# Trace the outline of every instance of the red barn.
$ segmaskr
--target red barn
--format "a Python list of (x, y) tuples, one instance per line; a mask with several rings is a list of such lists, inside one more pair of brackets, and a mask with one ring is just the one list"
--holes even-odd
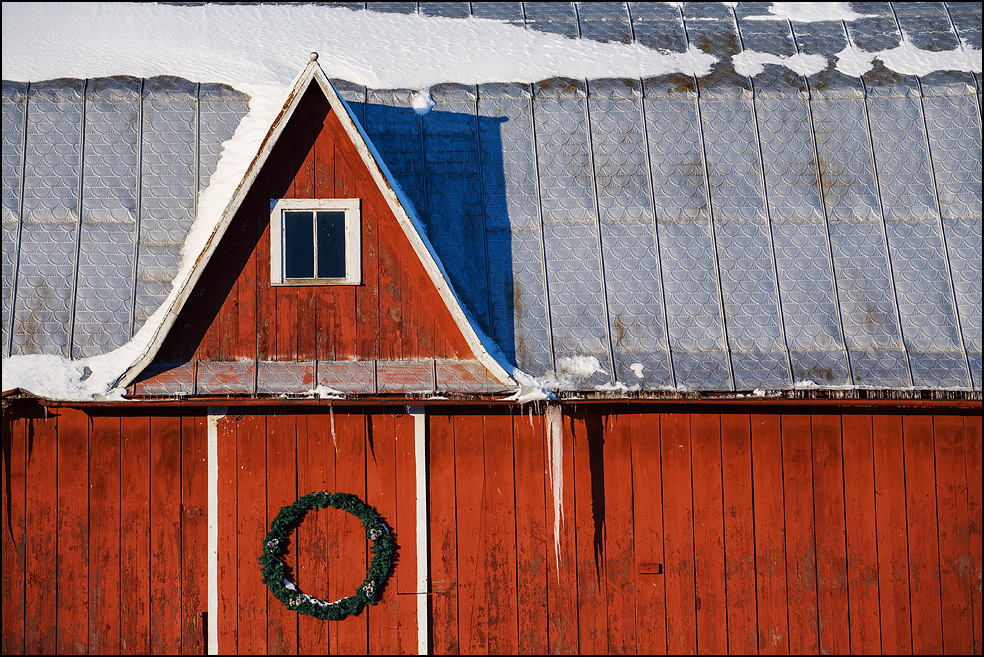
[[(185, 269), (176, 257), (218, 160), (219, 147), (243, 120), (247, 99), (234, 89), (168, 77), (4, 82), (4, 376), (19, 377), (3, 397), (3, 652), (306, 653), (981, 653), (981, 221), (979, 76), (950, 71), (909, 77), (879, 66), (854, 79), (831, 66), (810, 75), (742, 72), (737, 54), (783, 43), (837, 41), (824, 31), (723, 8), (574, 4), (521, 3), (525, 31), (572, 29), (583, 43), (626, 39), (654, 48), (679, 36), (727, 60), (707, 75), (434, 87), (430, 113), (414, 113), (411, 94), (330, 80), (313, 55)], [(310, 596), (328, 603), (362, 592), (374, 552), (358, 517), (330, 507), (306, 516), (285, 550), (287, 605), (264, 583), (259, 560), (280, 509), (315, 491), (350, 493), (375, 508), (397, 546), (395, 564), (372, 604), (342, 620), (322, 620), (289, 608)], [(954, 6), (896, 10), (896, 24), (873, 19), (879, 37), (943, 38), (965, 24)], [(107, 372), (113, 376), (102, 394), (50, 392), (81, 389)], [(469, 4), (459, 21), (493, 9)]]

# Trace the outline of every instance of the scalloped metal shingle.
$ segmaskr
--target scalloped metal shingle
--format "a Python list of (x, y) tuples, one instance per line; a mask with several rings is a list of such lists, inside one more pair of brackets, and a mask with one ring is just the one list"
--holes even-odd
[[(873, 14), (847, 24), (746, 20), (749, 9), (697, 3), (680, 10), (667, 4), (475, 3), (369, 3), (372, 10), (456, 17), (472, 14), (585, 40), (632, 42), (680, 52), (693, 45), (720, 57), (710, 74), (697, 80), (677, 74), (644, 80), (548, 80), (535, 84), (442, 85), (430, 90), (436, 105), (423, 117), (412, 110), (413, 90), (372, 90), (340, 81), (336, 85), (417, 210), (458, 295), (479, 324), (522, 370), (585, 390), (617, 384), (649, 390), (682, 387), (699, 390), (786, 388), (809, 380), (820, 386), (981, 389), (981, 125), (979, 76), (943, 72), (917, 79), (877, 66), (859, 80), (829, 68), (806, 79), (773, 65), (751, 80), (736, 73), (730, 57), (744, 49), (783, 55), (839, 52), (849, 41), (868, 52), (897, 47), (903, 30), (916, 47), (935, 50), (980, 44), (980, 10), (932, 3)], [(246, 113), (245, 98), (233, 89), (170, 78), (3, 83), (3, 354), (51, 353), (81, 358), (123, 345), (167, 294), (195, 208), (195, 200), (217, 164), (220, 148)], [(384, 366), (385, 380), (342, 364), (315, 363), (313, 379), (367, 393), (402, 384), (416, 366)], [(155, 378), (161, 391), (213, 386), (207, 369)], [(432, 366), (428, 389), (449, 390), (472, 376), (457, 364)], [(242, 388), (276, 387), (288, 371)], [(595, 363), (593, 371), (574, 371), (572, 363)], [(477, 379), (470, 390), (489, 389)]]

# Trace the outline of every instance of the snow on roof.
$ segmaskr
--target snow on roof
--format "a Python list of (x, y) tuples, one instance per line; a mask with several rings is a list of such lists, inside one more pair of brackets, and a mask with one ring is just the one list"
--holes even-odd
[[(171, 75), (196, 81), (226, 83), (250, 96), (249, 112), (225, 146), (217, 168), (199, 199), (198, 213), (183, 250), (184, 261), (170, 294), (177, 295), (248, 168), (312, 50), (321, 53), (319, 62), (329, 78), (347, 80), (373, 89), (406, 88), (421, 90), (413, 106), (424, 113), (429, 106), (426, 90), (439, 83), (534, 82), (558, 76), (580, 79), (639, 78), (675, 73), (702, 77), (719, 58), (691, 46), (683, 52), (653, 49), (636, 43), (607, 43), (524, 29), (522, 24), (476, 17), (460, 18), (368, 11), (304, 4), (182, 6), (147, 3), (4, 3), (2, 7), (2, 71), (4, 80), (24, 81), (128, 75), (140, 77)], [(44, 397), (66, 400), (119, 399), (124, 391), (113, 387), (121, 374), (144, 354), (171, 303), (169, 299), (125, 346), (103, 355), (73, 361), (49, 354), (4, 358), (3, 389), (19, 387)], [(898, 47), (874, 53), (857, 50), (785, 57), (748, 51), (735, 56), (735, 69), (754, 77), (768, 65), (782, 65), (804, 75), (831, 65), (851, 76), (862, 75), (878, 60), (897, 73), (923, 75), (939, 69), (981, 73), (981, 50), (963, 42), (957, 49), (940, 52), (921, 50), (904, 40)], [(841, 3), (774, 3), (767, 14), (747, 16), (742, 20), (785, 20), (793, 22), (850, 22), (864, 17)], [(733, 14), (737, 3), (721, 3)]]

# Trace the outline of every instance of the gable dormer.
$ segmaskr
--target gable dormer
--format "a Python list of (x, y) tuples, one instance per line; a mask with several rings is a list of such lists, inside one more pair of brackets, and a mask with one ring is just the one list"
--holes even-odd
[(180, 395), (301, 394), (319, 387), (347, 394), (495, 394), (516, 386), (500, 362), (490, 355), (487, 344), (458, 300), (413, 211), (353, 117), (313, 58), (299, 79), (199, 263), (171, 326), (164, 328), (147, 366), (130, 368), (135, 396)]

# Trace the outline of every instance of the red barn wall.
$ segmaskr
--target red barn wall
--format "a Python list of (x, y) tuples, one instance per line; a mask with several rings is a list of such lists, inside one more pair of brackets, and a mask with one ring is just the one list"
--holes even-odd
[[(981, 417), (979, 408), (894, 411), (843, 406), (825, 408), (567, 404), (560, 423), (563, 481), (557, 548), (548, 420), (536, 410), (483, 406), (428, 407), (430, 638), (434, 653), (819, 653), (981, 653)], [(16, 401), (3, 415), (3, 652), (202, 652), (207, 624), (207, 421), (204, 408), (48, 408)], [(219, 648), (222, 653), (413, 653), (417, 650), (413, 419), (400, 407), (320, 406), (230, 408), (218, 422)], [(376, 507), (396, 532), (400, 561), (380, 604), (344, 621), (321, 622), (286, 610), (260, 582), (260, 545), (278, 508), (315, 489), (352, 492)], [(367, 544), (356, 518), (326, 509), (308, 517), (294, 535), (288, 559), (300, 588), (330, 601), (352, 594), (365, 575)]]
[[(288, 361), (458, 358), (471, 356), (471, 351), (357, 151), (317, 85), (312, 85), (303, 97), (222, 240), (156, 358), (156, 362), (263, 360)], [(362, 285), (287, 287), (270, 285), (270, 198), (360, 198), (362, 202)]]

